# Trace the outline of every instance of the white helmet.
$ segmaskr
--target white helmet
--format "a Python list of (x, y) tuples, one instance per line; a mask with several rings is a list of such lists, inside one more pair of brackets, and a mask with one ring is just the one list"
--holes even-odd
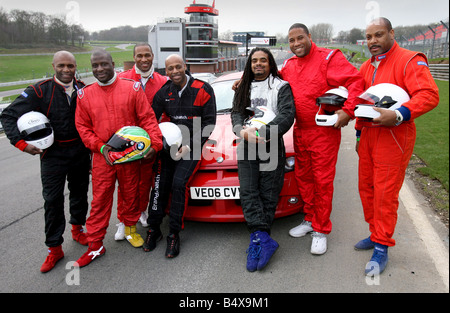
[(400, 108), (403, 103), (408, 102), (410, 98), (406, 91), (400, 87), (396, 85), (387, 83), (383, 83), (369, 87), (364, 93), (359, 96), (360, 99), (363, 103), (356, 105), (355, 112), (355, 116), (358, 117), (367, 118), (371, 119), (379, 117), (380, 113), (374, 110), (373, 107), (383, 108), (394, 111), (393, 110)]
[(182, 134), (180, 128), (175, 124), (171, 122), (164, 122), (159, 124), (160, 129), (163, 136), (163, 145), (165, 150), (170, 151), (170, 149), (174, 144), (177, 148), (177, 150), (181, 147), (182, 143)]
[(319, 107), (318, 111), (315, 118), (317, 125), (322, 126), (333, 126), (336, 124), (338, 117), (335, 112), (343, 107), (345, 102), (348, 97), (348, 90), (344, 87), (340, 87), (329, 90), (324, 94), (316, 99), (316, 103)]
[(254, 114), (250, 119), (245, 122), (246, 127), (254, 127), (259, 130), (263, 125), (266, 125), (272, 121), (276, 116), (276, 115), (273, 111), (268, 108), (264, 106), (258, 106), (254, 108), (247, 108), (247, 110), (255, 112), (254, 113)]
[(22, 138), (26, 143), (34, 146), (38, 148), (43, 150), (48, 148), (52, 145), (54, 141), (54, 137), (53, 130), (47, 117), (41, 113), (32, 111), (21, 116), (17, 121), (17, 126)]

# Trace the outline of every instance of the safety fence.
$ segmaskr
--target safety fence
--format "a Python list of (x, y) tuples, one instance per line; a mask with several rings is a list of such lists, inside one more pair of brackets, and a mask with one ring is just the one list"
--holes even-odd
[(429, 65), (430, 71), (434, 79), (439, 80), (449, 81), (449, 64), (431, 64)]

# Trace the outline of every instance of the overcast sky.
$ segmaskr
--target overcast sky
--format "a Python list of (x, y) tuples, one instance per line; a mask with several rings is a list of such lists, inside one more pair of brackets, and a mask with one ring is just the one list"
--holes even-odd
[[(364, 29), (368, 20), (375, 16), (384, 16), (391, 20), (393, 26), (409, 26), (419, 24), (439, 23), (440, 20), (447, 21), (449, 14), (449, 5), (448, 0), (380, 0), (376, 1), (360, 0), (222, 0), (216, 0), (216, 7), (219, 11), (219, 33), (227, 31), (264, 31), (268, 35), (285, 34), (293, 23), (300, 22), (310, 26), (320, 23), (327, 23), (332, 24), (335, 35), (341, 30), (347, 31), (356, 28)], [(42, 12), (48, 15), (59, 14), (79, 23), (88, 31), (96, 31), (124, 25), (138, 26), (155, 24), (159, 19), (167, 17), (185, 17), (184, 7), (189, 6), (194, 0), (146, 0), (142, 1), (108, 0), (89, 0), (67, 1), (42, 0), (36, 1), (0, 0), (0, 5), (7, 13), (13, 9)], [(197, 0), (197, 3), (206, 3), (211, 4), (213, 0)]]

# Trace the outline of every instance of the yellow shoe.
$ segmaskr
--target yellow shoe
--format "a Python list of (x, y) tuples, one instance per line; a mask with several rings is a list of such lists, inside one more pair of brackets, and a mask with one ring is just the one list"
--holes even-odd
[(137, 233), (136, 232), (136, 227), (135, 225), (133, 226), (125, 226), (125, 238), (130, 242), (132, 246), (137, 248), (142, 246), (144, 243), (144, 241), (142, 237)]

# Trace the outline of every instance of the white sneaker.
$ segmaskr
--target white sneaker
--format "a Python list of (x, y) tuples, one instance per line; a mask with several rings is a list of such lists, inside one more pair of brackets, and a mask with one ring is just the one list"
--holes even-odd
[(117, 241), (124, 240), (125, 238), (125, 227), (124, 223), (121, 222), (118, 224), (115, 225), (118, 226), (118, 229), (116, 233), (115, 234), (115, 240)]
[(304, 220), (301, 224), (291, 229), (290, 228), (289, 234), (290, 236), (295, 237), (302, 237), (306, 235), (308, 233), (313, 231), (313, 229), (310, 221), (306, 221)]
[(143, 211), (145, 212), (142, 212), (140, 218), (139, 217), (139, 222), (141, 223), (143, 227), (149, 227), (149, 224), (147, 223), (148, 215), (147, 211)]
[(324, 254), (327, 250), (327, 235), (322, 233), (317, 232), (313, 232), (312, 236), (311, 253), (316, 255), (320, 255)]

